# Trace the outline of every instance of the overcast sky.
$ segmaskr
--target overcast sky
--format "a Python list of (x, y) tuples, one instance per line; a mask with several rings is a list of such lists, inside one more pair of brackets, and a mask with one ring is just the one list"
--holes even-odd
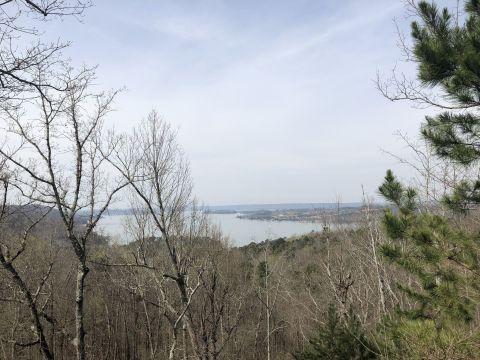
[(154, 108), (179, 131), (179, 139), (190, 161), (197, 197), (208, 205), (245, 203), (332, 202), (338, 194), (344, 202), (361, 200), (363, 184), (369, 194), (374, 194), (387, 168), (393, 168), (407, 179), (410, 172), (381, 152), (381, 148), (400, 153), (406, 150), (393, 134), (397, 129), (416, 136), (425, 112), (411, 107), (409, 103), (390, 103), (376, 91), (374, 84), (377, 70), (388, 73), (400, 58), (393, 19), (397, 18), (402, 26), (409, 29), (401, 0), (265, 0), (131, 1), (97, 0), (95, 7), (89, 9), (81, 23), (66, 19), (63, 24), (52, 24), (49, 34), (61, 34), (61, 38), (74, 42), (68, 53), (77, 63), (98, 64), (98, 84), (105, 88), (126, 86), (127, 90), (120, 96), (112, 119), (119, 130), (127, 130)]

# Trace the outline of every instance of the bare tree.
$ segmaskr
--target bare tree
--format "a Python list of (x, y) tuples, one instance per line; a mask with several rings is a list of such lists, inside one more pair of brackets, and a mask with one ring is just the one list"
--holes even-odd
[(477, 175), (478, 170), (473, 167), (466, 167), (447, 159), (440, 158), (436, 156), (431, 146), (423, 138), (411, 138), (406, 134), (398, 131), (395, 135), (399, 138), (408, 152), (402, 156), (387, 150), (382, 150), (388, 155), (395, 159), (401, 164), (405, 165), (414, 171), (411, 181), (413, 186), (419, 191), (419, 199), (424, 210), (432, 211), (440, 202), (442, 198), (456, 187), (461, 182)]
[[(32, 230), (49, 212), (52, 208), (36, 208), (29, 205), (31, 204), (8, 204), (9, 197), (10, 179), (11, 174), (6, 170), (4, 164), (0, 164), (1, 168), (0, 184), (1, 188), (0, 219), (0, 228), (2, 235), (0, 239), (0, 268), (2, 268), (9, 274), (9, 278), (20, 292), (22, 296), (21, 300), (14, 297), (0, 298), (0, 302), (15, 302), (21, 304), (25, 304), (28, 308), (34, 336), (34, 340), (26, 342), (20, 342), (15, 339), (10, 339), (13, 343), (14, 347), (28, 347), (38, 345), (42, 354), (44, 359), (53, 359), (53, 354), (45, 334), (44, 327), (44, 320), (48, 319), (41, 304), (41, 294), (46, 283), (51, 273), (53, 263), (49, 263), (45, 273), (41, 275), (35, 290), (31, 290), (31, 286), (27, 282), (28, 278), (36, 278), (35, 274), (23, 274), (18, 268), (16, 261), (23, 255), (27, 248), (27, 243)], [(27, 219), (27, 224), (18, 228), (18, 235), (12, 230), (14, 218), (19, 216)], [(12, 359), (14, 355), (12, 352)]]
[(48, 90), (65, 91), (67, 85), (62, 79), (59, 72), (59, 65), (66, 65), (65, 61), (61, 55), (62, 50), (70, 44), (60, 42), (46, 43), (41, 41), (42, 32), (37, 28), (41, 23), (50, 19), (58, 19), (69, 16), (74, 17), (82, 16), (84, 12), (91, 4), (89, 0), (5, 0), (0, 3), (0, 101), (11, 100), (23, 101), (26, 99), (40, 95), (46, 98)]
[[(201, 276), (205, 265), (194, 256), (195, 243), (198, 239), (207, 238), (209, 230), (205, 216), (193, 208), (192, 195), (192, 187), (188, 165), (178, 144), (175, 135), (170, 126), (161, 120), (156, 112), (151, 112), (147, 118), (135, 129), (134, 134), (126, 139), (121, 150), (117, 151), (113, 164), (129, 184), (138, 202), (137, 208), (142, 208), (149, 216), (154, 226), (154, 233), (151, 237), (161, 239), (167, 255), (167, 263), (161, 267), (147, 263), (147, 257), (136, 259), (138, 265), (161, 270), (160, 276), (156, 277), (161, 303), (166, 310), (165, 314), (171, 326), (173, 338), (169, 358), (173, 359), (178, 342), (178, 330), (184, 325), (189, 337), (191, 346), (196, 356), (200, 356), (197, 333), (190, 310), (193, 298), (201, 284)], [(170, 281), (175, 285), (177, 295), (173, 297), (169, 286)]]
[[(249, 292), (242, 284), (236, 281), (237, 276), (227, 269), (230, 256), (228, 249), (226, 249), (223, 243), (219, 241), (220, 236), (218, 233), (207, 245), (203, 251), (207, 261), (207, 266), (201, 276), (201, 287), (196, 306), (196, 317), (200, 327), (200, 340), (202, 359), (207, 360), (214, 360), (218, 359), (233, 336), (238, 328), (239, 322), (244, 314), (244, 299)], [(237, 267), (233, 270), (238, 272)]]
[(125, 183), (110, 178), (108, 174), (108, 152), (102, 149), (103, 136), (102, 129), (105, 118), (112, 109), (112, 104), (117, 92), (91, 93), (91, 86), (94, 79), (94, 71), (85, 69), (77, 73), (67, 70), (63, 76), (68, 90), (60, 92), (47, 90), (45, 97), (41, 93), (32, 101), (19, 108), (0, 105), (9, 137), (8, 142), (0, 148), (0, 152), (15, 170), (14, 186), (20, 193), (34, 203), (55, 207), (62, 221), (66, 236), (74, 251), (77, 261), (76, 298), (75, 302), (76, 334), (75, 343), (78, 360), (85, 359), (84, 293), (86, 276), (89, 270), (87, 265), (88, 241), (101, 216), (112, 201), (115, 194), (124, 187)]
[(285, 283), (283, 278), (284, 268), (284, 259), (281, 257), (273, 261), (269, 258), (270, 252), (269, 240), (266, 240), (262, 247), (262, 259), (257, 266), (257, 281), (256, 296), (260, 303), (262, 310), (265, 314), (265, 335), (264, 342), (266, 345), (266, 351), (267, 359), (272, 359), (272, 335), (281, 330), (286, 326), (284, 321), (274, 322), (274, 314), (281, 296), (281, 293), (285, 291), (284, 287)]

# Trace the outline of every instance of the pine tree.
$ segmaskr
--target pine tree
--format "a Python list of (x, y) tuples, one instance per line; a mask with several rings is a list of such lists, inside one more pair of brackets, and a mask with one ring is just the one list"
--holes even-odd
[(321, 360), (325, 359), (334, 360), (364, 360), (377, 358), (376, 351), (376, 346), (370, 342), (368, 338), (364, 335), (360, 322), (358, 318), (351, 308), (344, 320), (339, 316), (334, 305), (330, 305), (327, 315), (326, 323), (319, 327), (316, 335), (310, 342), (309, 348), (305, 351), (294, 355), (295, 360)]
[[(433, 148), (438, 156), (460, 163), (467, 167), (476, 165), (480, 159), (480, 56), (480, 0), (467, 0), (465, 4), (465, 19), (463, 23), (446, 8), (440, 10), (434, 2), (420, 1), (415, 7), (420, 18), (412, 23), (413, 55), (418, 65), (418, 78), (423, 86), (432, 88), (444, 96), (448, 103), (437, 116), (428, 116), (421, 128), (422, 135)], [(379, 191), (389, 201), (396, 206), (397, 212), (389, 210), (385, 212), (383, 221), (389, 237), (394, 240), (393, 244), (382, 249), (386, 257), (417, 276), (421, 284), (421, 288), (403, 288), (406, 292), (420, 304), (414, 313), (419, 317), (434, 319), (439, 324), (447, 318), (468, 322), (472, 319), (480, 285), (480, 233), (467, 234), (451, 226), (446, 219), (430, 214), (421, 214), (416, 210), (416, 190), (402, 186), (389, 170)], [(464, 213), (480, 203), (480, 178), (461, 182), (443, 201), (450, 209)]]
[[(435, 116), (427, 116), (421, 130), (422, 135), (441, 157), (453, 160), (467, 166), (472, 166), (480, 161), (480, 116), (478, 112), (480, 105), (480, 0), (470, 0), (465, 2), (465, 20), (463, 24), (458, 23), (459, 19), (446, 8), (440, 11), (435, 3), (419, 2), (417, 8), (420, 20), (412, 23), (413, 54), (418, 66), (418, 78), (422, 85), (434, 89), (448, 101), (448, 105), (443, 106), (443, 111)], [(453, 194), (445, 199), (445, 203), (455, 210), (466, 211), (470, 206), (480, 204), (480, 179), (472, 179), (460, 184)]]
[[(445, 358), (474, 358), (472, 354), (478, 353), (479, 331), (471, 331), (471, 325), (476, 319), (480, 297), (480, 234), (477, 229), (461, 230), (445, 217), (419, 210), (416, 190), (400, 183), (389, 169), (379, 190), (380, 194), (394, 206), (383, 213), (383, 224), (391, 242), (381, 249), (387, 259), (415, 277), (418, 281), (410, 286), (399, 284), (400, 288), (418, 305), (413, 308), (399, 310), (398, 315), (385, 323), (383, 329), (390, 333), (389, 347), (394, 358), (421, 358), (440, 349)], [(440, 10), (435, 3), (422, 1), (414, 5), (420, 20), (412, 22), (413, 56), (418, 65), (418, 79), (423, 86), (431, 89), (445, 99), (446, 105), (437, 105), (441, 110), (436, 116), (427, 116), (420, 132), (439, 157), (453, 161), (469, 168), (478, 165), (480, 158), (480, 41), (480, 0), (467, 0), (465, 4), (464, 23), (447, 9)], [(473, 178), (457, 185), (453, 191), (443, 199), (443, 204), (454, 211), (465, 213), (480, 204), (480, 178)], [(468, 335), (477, 340), (467, 344), (460, 341)]]
[(480, 235), (466, 234), (450, 225), (446, 219), (434, 214), (419, 212), (417, 208), (417, 197), (414, 189), (403, 186), (393, 175), (389, 169), (382, 185), (379, 189), (380, 194), (393, 204), (396, 208), (384, 210), (383, 221), (388, 236), (392, 239), (392, 243), (383, 247), (382, 251), (387, 259), (401, 267), (408, 272), (415, 275), (419, 282), (419, 286), (407, 286), (399, 284), (400, 288), (419, 304), (417, 308), (403, 312), (413, 319), (433, 320), (439, 329), (451, 321), (456, 322), (468, 323), (473, 319), (479, 294), (480, 266), (479, 260), (480, 250)]

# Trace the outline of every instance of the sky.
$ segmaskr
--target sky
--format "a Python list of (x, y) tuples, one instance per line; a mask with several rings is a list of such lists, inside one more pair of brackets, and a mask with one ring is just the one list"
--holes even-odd
[[(155, 1), (97, 0), (80, 21), (69, 19), (49, 25), (45, 36), (72, 41), (72, 46), (65, 52), (78, 64), (99, 65), (97, 83), (104, 88), (126, 88), (116, 102), (116, 110), (111, 119), (118, 131), (128, 131), (154, 108), (178, 130), (178, 139), (189, 159), (197, 198), (208, 205), (266, 203), (330, 202), (339, 198), (345, 202), (361, 201), (363, 185), (367, 194), (374, 195), (387, 169), (391, 168), (408, 180), (412, 172), (384, 153), (382, 149), (401, 154), (407, 150), (393, 133), (400, 131), (416, 136), (426, 111), (413, 108), (409, 103), (392, 103), (381, 96), (373, 84), (378, 70), (386, 75), (401, 60), (393, 18), (408, 32), (408, 25), (402, 0), (265, 0), (261, 1), (245, 0), (161, 0)], [(405, 66), (408, 76), (415, 76), (414, 67)]]

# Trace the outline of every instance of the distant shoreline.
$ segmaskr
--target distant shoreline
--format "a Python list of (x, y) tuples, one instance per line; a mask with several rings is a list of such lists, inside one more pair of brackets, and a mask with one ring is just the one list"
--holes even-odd
[[(300, 210), (330, 210), (340, 208), (340, 209), (353, 208), (359, 208), (365, 205), (361, 202), (335, 203), (289, 203), (267, 204), (245, 204), (223, 205), (208, 205), (198, 207), (207, 213), (220, 214), (228, 214), (243, 213), (261, 211)], [(132, 209), (128, 208), (111, 208), (107, 210), (109, 215), (128, 215), (132, 214)]]

